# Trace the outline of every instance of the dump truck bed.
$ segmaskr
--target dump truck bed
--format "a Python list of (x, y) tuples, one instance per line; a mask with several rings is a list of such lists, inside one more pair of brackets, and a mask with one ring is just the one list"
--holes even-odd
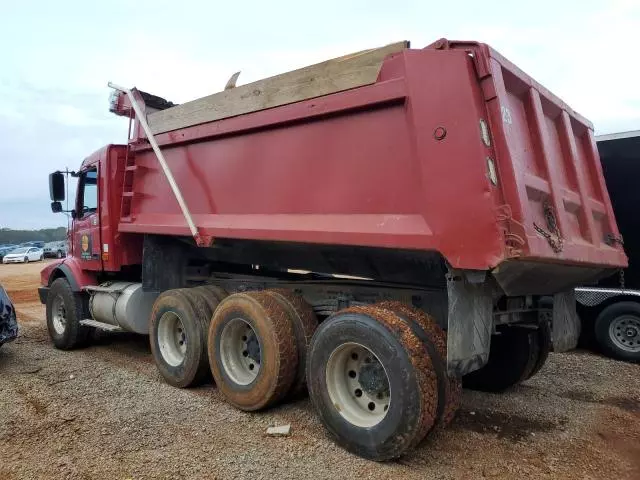
[[(396, 48), (379, 59), (374, 77), (335, 90), (319, 90), (321, 96), (298, 94), (313, 81), (313, 76), (287, 88), (296, 93), (291, 100), (257, 101), (254, 97), (273, 94), (273, 84), (262, 81), (217, 94), (233, 107), (221, 116), (214, 96), (149, 114), (147, 118), (201, 236), (209, 241), (222, 238), (373, 247), (440, 252), (453, 268), (492, 271), (505, 290), (517, 293), (542, 280), (541, 290), (552, 290), (598, 277), (627, 263), (603, 178), (591, 124), (493, 49), (481, 43), (440, 40), (424, 49)], [(190, 236), (189, 228), (152, 149), (138, 126), (128, 157), (119, 231)], [(340, 67), (330, 73), (340, 77)]]

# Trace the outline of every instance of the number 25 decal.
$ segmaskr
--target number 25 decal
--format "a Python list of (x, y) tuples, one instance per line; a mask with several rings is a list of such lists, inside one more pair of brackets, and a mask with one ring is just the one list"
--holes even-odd
[(507, 106), (501, 106), (501, 111), (503, 122), (510, 125), (513, 123), (511, 113)]

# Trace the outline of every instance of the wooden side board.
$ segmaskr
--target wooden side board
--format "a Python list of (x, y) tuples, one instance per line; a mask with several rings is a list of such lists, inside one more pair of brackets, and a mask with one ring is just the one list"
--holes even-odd
[(379, 48), (367, 50), (348, 55), (230, 89), (167, 109), (149, 114), (147, 119), (153, 135), (208, 122), (292, 103), (375, 83), (383, 61), (388, 55), (401, 51), (409, 46), (408, 42), (402, 41)]

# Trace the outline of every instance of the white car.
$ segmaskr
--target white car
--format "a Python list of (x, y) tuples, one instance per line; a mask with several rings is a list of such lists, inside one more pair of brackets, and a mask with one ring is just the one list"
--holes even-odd
[(43, 249), (35, 247), (21, 247), (14, 250), (4, 256), (2, 260), (4, 264), (13, 263), (27, 263), (30, 261), (38, 261), (43, 259), (44, 255)]

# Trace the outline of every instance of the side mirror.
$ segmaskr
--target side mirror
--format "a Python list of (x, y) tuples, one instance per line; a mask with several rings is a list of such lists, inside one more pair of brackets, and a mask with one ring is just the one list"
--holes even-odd
[(65, 185), (64, 174), (61, 172), (54, 172), (49, 175), (49, 181), (50, 197), (53, 202), (62, 202), (65, 198)]
[(62, 205), (60, 201), (55, 201), (51, 203), (51, 209), (53, 213), (58, 213), (62, 212)]

